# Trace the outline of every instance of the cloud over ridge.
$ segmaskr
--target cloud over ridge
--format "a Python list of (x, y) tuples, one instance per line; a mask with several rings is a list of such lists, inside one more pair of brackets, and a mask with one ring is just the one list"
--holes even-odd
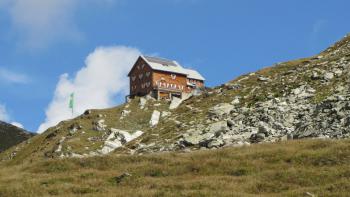
[(68, 107), (70, 93), (75, 92), (75, 107), (74, 116), (81, 114), (87, 109), (98, 108), (104, 108), (109, 107), (115, 104), (114, 97), (119, 94), (126, 94), (129, 86), (127, 75), (129, 71), (139, 55), (141, 54), (138, 49), (124, 46), (113, 46), (111, 47), (99, 47), (86, 58), (85, 62), (85, 66), (80, 69), (72, 79), (67, 73), (61, 75), (56, 87), (53, 98), (46, 111), (46, 118), (45, 122), (41, 124), (38, 130), (39, 134), (48, 128), (55, 125), (61, 121), (72, 117), (71, 111)]

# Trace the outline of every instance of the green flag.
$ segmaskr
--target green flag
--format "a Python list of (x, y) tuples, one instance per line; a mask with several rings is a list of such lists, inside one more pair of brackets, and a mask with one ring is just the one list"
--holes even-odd
[(71, 93), (70, 95), (69, 108), (73, 110), (74, 108), (74, 93)]

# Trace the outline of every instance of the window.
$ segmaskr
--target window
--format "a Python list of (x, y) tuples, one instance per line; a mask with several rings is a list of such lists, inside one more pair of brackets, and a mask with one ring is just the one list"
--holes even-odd
[(176, 78), (176, 74), (171, 74), (171, 77), (174, 81)]

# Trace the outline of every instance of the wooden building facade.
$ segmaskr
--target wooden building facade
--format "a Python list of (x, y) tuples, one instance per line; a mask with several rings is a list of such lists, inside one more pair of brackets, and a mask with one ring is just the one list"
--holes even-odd
[(130, 97), (139, 96), (143, 96), (149, 94), (154, 97), (158, 99), (170, 99), (174, 96), (181, 98), (184, 94), (190, 93), (196, 89), (203, 88), (205, 79), (195, 70), (187, 69), (184, 68), (175, 61), (173, 61), (161, 58), (145, 56), (140, 56), (132, 68), (128, 75), (130, 80)]

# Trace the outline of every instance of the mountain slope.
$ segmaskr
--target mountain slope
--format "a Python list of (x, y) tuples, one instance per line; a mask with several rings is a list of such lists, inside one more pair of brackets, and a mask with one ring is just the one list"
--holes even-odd
[[(134, 99), (127, 103), (111, 109), (89, 110), (82, 115), (72, 120), (64, 121), (40, 135), (33, 138), (30, 143), (22, 144), (16, 147), (17, 156), (11, 162), (21, 162), (28, 158), (85, 157), (107, 154), (115, 149), (117, 154), (139, 154), (169, 151), (188, 151), (198, 149), (213, 149), (229, 146), (243, 146), (256, 143), (273, 142), (295, 139), (310, 138), (329, 138), (336, 139), (349, 138), (350, 132), (350, 36), (347, 36), (333, 46), (316, 56), (278, 64), (240, 77), (221, 86), (207, 89), (199, 96), (194, 96), (182, 102), (181, 106), (170, 110), (168, 101), (157, 101), (148, 97)], [(8, 159), (14, 149), (10, 149), (0, 156)], [(153, 119), (160, 115), (159, 123)], [(152, 127), (149, 121), (153, 115)]]
[(0, 152), (4, 151), (5, 150), (26, 140), (33, 136), (33, 134), (31, 134), (24, 130), (10, 124), (0, 121)]

